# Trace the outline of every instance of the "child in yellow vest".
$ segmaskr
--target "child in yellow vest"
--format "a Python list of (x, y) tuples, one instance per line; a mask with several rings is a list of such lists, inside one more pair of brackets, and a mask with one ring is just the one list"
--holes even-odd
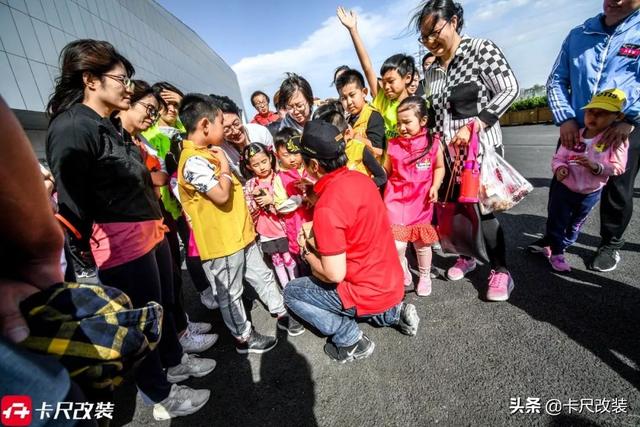
[(367, 145), (358, 138), (354, 137), (354, 132), (347, 122), (344, 116), (342, 104), (337, 101), (326, 104), (318, 108), (314, 114), (313, 118), (322, 120), (331, 124), (337, 128), (346, 142), (345, 153), (348, 159), (347, 168), (351, 170), (356, 170), (372, 178), (378, 188), (383, 187), (387, 180), (386, 172), (377, 160)]
[(289, 335), (298, 335), (304, 332), (304, 328), (287, 314), (282, 297), (273, 275), (264, 262), (260, 251), (255, 241), (255, 231), (243, 194), (243, 188), (237, 178), (231, 174), (228, 161), (220, 146), (223, 141), (222, 114), (212, 98), (201, 94), (188, 94), (183, 99), (180, 109), (180, 116), (189, 136), (184, 142), (178, 168), (178, 179), (180, 199), (191, 224), (195, 239), (207, 278), (216, 290), (223, 319), (236, 341), (237, 353), (263, 353), (275, 347), (278, 339), (261, 335), (254, 330), (247, 317), (242, 300), (243, 278), (254, 288), (271, 313), (278, 318), (277, 327), (288, 331)]
[(378, 159), (381, 159), (383, 153), (386, 149), (385, 126), (382, 115), (373, 107), (365, 101), (369, 90), (365, 87), (364, 78), (360, 72), (352, 68), (341, 73), (336, 82), (336, 87), (348, 116), (349, 125), (353, 128), (353, 137), (365, 144)]

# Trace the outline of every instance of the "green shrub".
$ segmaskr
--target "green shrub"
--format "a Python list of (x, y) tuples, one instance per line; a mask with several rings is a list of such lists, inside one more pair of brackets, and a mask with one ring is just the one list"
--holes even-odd
[(522, 111), (536, 108), (540, 108), (548, 106), (548, 101), (546, 96), (539, 96), (537, 97), (533, 97), (525, 99), (521, 99), (514, 102), (511, 106), (508, 111)]

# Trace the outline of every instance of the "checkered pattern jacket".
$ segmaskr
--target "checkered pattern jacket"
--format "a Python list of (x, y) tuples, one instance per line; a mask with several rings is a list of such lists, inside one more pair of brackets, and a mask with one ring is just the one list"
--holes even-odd
[(479, 134), (482, 145), (489, 144), (495, 147), (502, 146), (502, 136), (498, 120), (507, 110), (518, 94), (519, 90), (518, 84), (513, 72), (500, 49), (490, 40), (471, 38), (464, 35), (456, 51), (453, 59), (446, 70), (436, 62), (426, 72), (424, 81), (425, 87), (425, 96), (433, 109), (435, 120), (430, 125), (433, 131), (440, 133), (446, 143), (450, 142), (458, 130), (472, 119), (477, 117), (490, 126)]

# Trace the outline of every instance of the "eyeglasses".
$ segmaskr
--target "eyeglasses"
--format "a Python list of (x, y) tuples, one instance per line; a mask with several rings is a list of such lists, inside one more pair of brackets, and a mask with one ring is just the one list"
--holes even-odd
[(446, 20), (444, 24), (441, 26), (439, 30), (433, 31), (429, 34), (425, 36), (426, 35), (421, 35), (418, 39), (418, 41), (422, 44), (431, 43), (435, 42), (440, 35), (440, 34), (443, 30), (450, 22), (450, 20)]
[(286, 108), (287, 112), (291, 113), (294, 111), (301, 112), (299, 113), (304, 113), (309, 103), (305, 102), (300, 102), (292, 105), (288, 104), (287, 103)]
[(121, 83), (125, 88), (126, 89), (130, 91), (133, 91), (134, 87), (134, 83), (133, 82), (128, 76), (116, 75), (107, 74), (103, 74), (103, 76), (108, 77)]
[(231, 134), (232, 130), (239, 130), (242, 128), (242, 124), (239, 119), (236, 119), (231, 125), (225, 126), (223, 128), (223, 132), (225, 136), (227, 136)]
[(151, 120), (156, 121), (159, 116), (159, 110), (154, 106), (150, 104), (139, 101), (135, 103), (142, 105), (146, 109), (146, 113)]
[(256, 107), (270, 104), (267, 102), (269, 101), (263, 100), (262, 101), (258, 101), (254, 102), (254, 106)]

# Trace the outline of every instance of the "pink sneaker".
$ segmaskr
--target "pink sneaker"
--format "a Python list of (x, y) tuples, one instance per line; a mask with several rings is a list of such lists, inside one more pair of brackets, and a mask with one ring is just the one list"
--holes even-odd
[(571, 271), (571, 267), (567, 262), (563, 254), (558, 254), (560, 255), (551, 255), (549, 259), (551, 265), (554, 270), (560, 272), (567, 272)]
[(450, 280), (454, 281), (461, 280), (468, 273), (476, 269), (476, 263), (475, 259), (468, 259), (463, 257), (459, 257), (456, 262), (455, 265), (448, 269), (447, 276)]
[(421, 297), (425, 297), (430, 295), (432, 291), (432, 281), (429, 275), (426, 277), (420, 277), (418, 284), (416, 288), (416, 294)]
[(514, 283), (509, 273), (499, 272), (492, 270), (489, 277), (488, 286), (486, 297), (487, 300), (496, 302), (509, 300), (508, 299), (514, 287)]
[(408, 275), (405, 271), (404, 279), (404, 283), (405, 291), (410, 291), (413, 286), (413, 280), (410, 272)]

